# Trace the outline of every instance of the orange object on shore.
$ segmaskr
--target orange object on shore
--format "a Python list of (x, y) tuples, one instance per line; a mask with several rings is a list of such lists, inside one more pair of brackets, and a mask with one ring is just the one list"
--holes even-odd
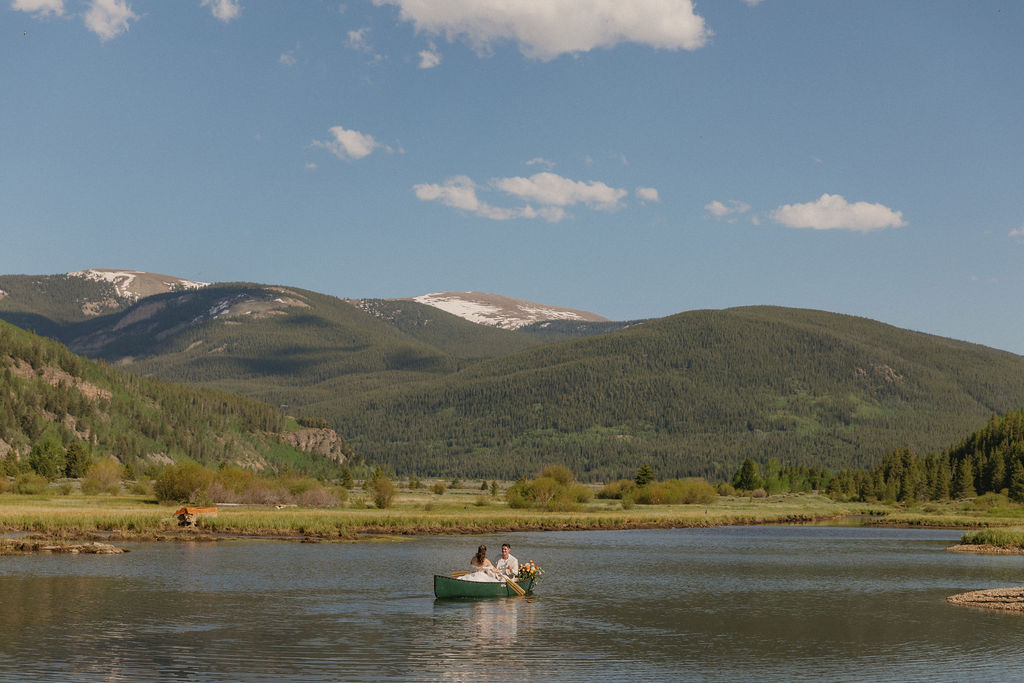
[(179, 526), (196, 526), (196, 522), (199, 515), (207, 515), (216, 516), (218, 511), (217, 507), (198, 507), (184, 506), (177, 510), (174, 514), (179, 520)]

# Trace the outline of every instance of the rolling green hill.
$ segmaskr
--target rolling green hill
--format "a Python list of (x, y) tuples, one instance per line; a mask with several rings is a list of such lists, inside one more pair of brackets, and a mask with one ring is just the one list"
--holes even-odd
[[(269, 405), (225, 393), (140, 378), (102, 363), (82, 359), (61, 345), (0, 321), (0, 458), (17, 452), (23, 457), (35, 446), (51, 440), (65, 447), (73, 443), (89, 444), (94, 456), (113, 456), (139, 470), (150, 465), (188, 457), (204, 464), (233, 463), (257, 469), (275, 470), (285, 467), (312, 474), (337, 474), (341, 469), (341, 458), (313, 455), (288, 444), (285, 415)], [(348, 456), (352, 452), (345, 446), (338, 452)]]

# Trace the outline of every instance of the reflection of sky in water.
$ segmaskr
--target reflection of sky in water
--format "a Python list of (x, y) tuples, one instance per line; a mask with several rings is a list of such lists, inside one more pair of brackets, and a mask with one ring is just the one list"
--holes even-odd
[[(144, 543), (125, 556), (40, 556), (0, 558), (0, 680), (382, 680), (492, 680), (531, 677), (538, 680), (701, 679), (815, 680), (819, 678), (973, 680), (998, 679), (1018, 663), (1016, 646), (1024, 635), (1024, 616), (962, 609), (945, 604), (945, 595), (971, 589), (1020, 584), (1021, 558), (961, 555), (943, 551), (961, 532), (813, 527), (741, 528), (505, 535), (501, 538), (431, 537), (396, 543), (316, 544), (252, 541), (184, 545)], [(534, 599), (434, 600), (431, 575), (462, 567), (480, 542), (496, 546), (509, 539), (519, 559), (540, 561), (545, 571)]]

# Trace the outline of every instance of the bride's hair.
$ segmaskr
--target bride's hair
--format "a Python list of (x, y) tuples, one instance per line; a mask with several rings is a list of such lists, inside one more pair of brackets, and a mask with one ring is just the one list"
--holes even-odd
[(478, 565), (483, 563), (486, 558), (486, 545), (480, 545), (477, 552), (473, 558), (473, 562)]

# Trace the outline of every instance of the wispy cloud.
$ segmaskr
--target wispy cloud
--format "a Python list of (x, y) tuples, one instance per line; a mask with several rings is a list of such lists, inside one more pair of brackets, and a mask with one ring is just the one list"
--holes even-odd
[(1019, 239), (1024, 238), (1024, 224), (1021, 227), (1011, 230), (1008, 234), (1009, 237)]
[(621, 43), (636, 43), (667, 50), (695, 50), (704, 46), (712, 33), (706, 26), (703, 17), (696, 14), (691, 0), (631, 0), (627, 2), (594, 2), (588, 0), (474, 0), (374, 0), (375, 5), (398, 5), (403, 20), (412, 22), (418, 31), (445, 36), (449, 41), (462, 37), (480, 53), (488, 52), (493, 41), (510, 40), (517, 43), (521, 52), (528, 57), (547, 61), (564, 54), (584, 52), (597, 48), (610, 48)]
[(293, 51), (288, 51), (280, 55), (278, 59), (279, 63), (285, 66), (291, 67), (296, 65), (297, 61)]
[(102, 42), (106, 42), (129, 30), (129, 22), (137, 20), (138, 16), (131, 9), (124, 0), (92, 0), (84, 18), (86, 27), (97, 35)]
[(210, 7), (213, 16), (223, 22), (227, 23), (241, 15), (241, 8), (240, 3), (236, 0), (202, 0), (201, 5), (204, 7)]
[(818, 200), (809, 203), (784, 205), (771, 212), (771, 219), (790, 228), (808, 228), (818, 230), (849, 230), (861, 232), (869, 232), (889, 228), (897, 228), (907, 225), (902, 216), (902, 212), (891, 209), (881, 204), (864, 202), (849, 203), (840, 195), (834, 195), (825, 193)]
[[(622, 208), (622, 200), (629, 194), (627, 190), (611, 187), (601, 181), (576, 181), (547, 171), (528, 177), (495, 178), (485, 185), (480, 185), (465, 175), (454, 176), (439, 184), (417, 184), (413, 189), (416, 196), (423, 201), (438, 201), (447, 206), (465, 211), (481, 217), (497, 220), (541, 218), (555, 224), (570, 216), (566, 209), (577, 205), (606, 212)], [(477, 192), (495, 190), (527, 203), (514, 207), (499, 207), (480, 199)]]
[(656, 203), (660, 201), (659, 193), (656, 188), (648, 187), (638, 187), (634, 190), (636, 195), (642, 202), (651, 202)]
[(431, 43), (428, 50), (424, 50), (419, 52), (420, 61), (418, 65), (420, 69), (429, 69), (438, 66), (442, 60), (442, 56), (433, 43)]
[(748, 212), (751, 208), (749, 204), (738, 200), (728, 200), (724, 203), (717, 200), (713, 200), (704, 206), (705, 210), (718, 219), (726, 219), (730, 217)]
[(64, 0), (12, 0), (11, 7), (13, 10), (20, 11), (32, 14), (37, 17), (56, 16), (62, 16), (64, 13)]
[(551, 172), (541, 172), (527, 178), (521, 177), (499, 178), (491, 181), (492, 186), (516, 197), (546, 205), (567, 206), (582, 204), (601, 210), (612, 210), (618, 208), (620, 201), (628, 194), (628, 190), (613, 188), (600, 181), (575, 181)]
[(325, 141), (314, 140), (311, 145), (326, 149), (342, 160), (358, 160), (370, 155), (375, 149), (380, 148), (391, 151), (391, 148), (381, 144), (371, 135), (352, 130), (346, 129), (341, 126), (334, 126), (329, 129), (330, 139)]
[(525, 165), (530, 166), (538, 165), (546, 168), (550, 170), (555, 167), (555, 163), (551, 161), (541, 157), (535, 157), (525, 162)]

